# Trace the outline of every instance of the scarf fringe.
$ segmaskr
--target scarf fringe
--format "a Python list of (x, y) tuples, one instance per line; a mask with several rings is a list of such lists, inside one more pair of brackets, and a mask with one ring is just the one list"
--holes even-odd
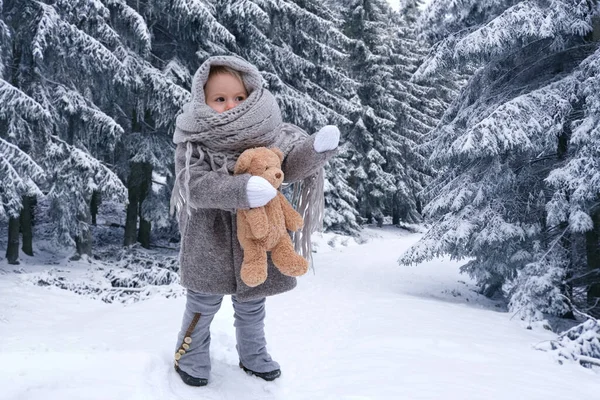
[(301, 182), (295, 183), (293, 187), (293, 198), (292, 203), (304, 220), (303, 228), (299, 231), (292, 233), (292, 239), (296, 252), (309, 261), (310, 267), (314, 272), (314, 266), (312, 252), (312, 242), (311, 237), (314, 232), (322, 232), (323, 228), (324, 206), (324, 171), (321, 167), (315, 174), (308, 177)]
[[(190, 165), (193, 152), (194, 144), (189, 141), (186, 144), (186, 155), (185, 166), (176, 176), (170, 200), (170, 215), (172, 216), (176, 214), (178, 219), (180, 213), (185, 205), (188, 216), (191, 216), (190, 205), (188, 200), (190, 197), (190, 193), (189, 182), (191, 178), (191, 167), (193, 167), (202, 164), (205, 158), (205, 154), (199, 145), (195, 145), (199, 153), (199, 158), (195, 163)], [(181, 186), (180, 181), (183, 174), (184, 178), (183, 183), (183, 188), (185, 195), (181, 192)], [(212, 157), (210, 157), (212, 167), (214, 164)]]

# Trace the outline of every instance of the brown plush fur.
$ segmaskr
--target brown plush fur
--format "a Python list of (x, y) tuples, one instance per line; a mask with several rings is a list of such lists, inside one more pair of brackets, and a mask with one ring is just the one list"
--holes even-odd
[[(267, 251), (271, 251), (271, 258), (274, 264), (282, 274), (295, 277), (306, 273), (308, 266), (308, 261), (295, 252), (288, 231), (298, 231), (303, 225), (303, 217), (295, 210), (279, 190), (277, 194), (266, 206), (237, 211), (237, 233), (238, 239), (244, 251), (243, 263), (241, 269), (241, 279), (247, 286), (254, 287), (266, 282), (267, 274)], [(261, 176), (278, 189), (283, 181), (284, 175), (281, 166), (283, 155), (279, 149), (260, 147), (244, 151), (238, 159), (234, 170), (234, 174), (248, 173), (254, 176)]]

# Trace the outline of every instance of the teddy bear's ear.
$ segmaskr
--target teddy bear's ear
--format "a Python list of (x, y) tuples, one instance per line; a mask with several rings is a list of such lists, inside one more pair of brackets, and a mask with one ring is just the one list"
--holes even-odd
[(273, 147), (269, 149), (276, 154), (279, 158), (281, 163), (283, 162), (284, 156), (283, 152), (278, 148), (277, 147)]
[(255, 152), (253, 150), (255, 149), (249, 149), (245, 151), (239, 156), (239, 157), (235, 165), (234, 172), (235, 175), (240, 174), (245, 172), (250, 168), (252, 161)]

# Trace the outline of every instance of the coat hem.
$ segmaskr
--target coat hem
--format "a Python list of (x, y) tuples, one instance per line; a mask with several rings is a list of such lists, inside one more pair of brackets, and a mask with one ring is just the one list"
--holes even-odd
[(195, 285), (188, 282), (182, 282), (181, 285), (186, 289), (204, 294), (221, 295), (235, 295), (239, 301), (243, 302), (255, 300), (280, 294), (290, 291), (297, 286), (297, 282), (295, 278), (290, 284), (283, 287), (273, 288), (269, 288), (269, 290), (259, 290), (262, 289), (260, 285), (254, 288), (250, 288), (246, 291), (240, 293), (235, 289), (210, 286), (212, 287), (207, 287), (200, 285)]

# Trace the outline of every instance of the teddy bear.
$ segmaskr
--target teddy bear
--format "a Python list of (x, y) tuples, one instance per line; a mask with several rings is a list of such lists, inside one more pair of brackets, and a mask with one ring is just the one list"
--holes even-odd
[[(277, 195), (263, 207), (237, 210), (237, 236), (243, 251), (243, 262), (241, 268), (241, 279), (248, 287), (254, 287), (263, 283), (267, 278), (267, 252), (270, 251), (273, 263), (282, 274), (295, 277), (302, 275), (308, 270), (308, 261), (295, 252), (288, 230), (296, 231), (303, 227), (303, 218), (292, 206), (281, 192), (277, 190)], [(246, 173), (266, 179), (275, 189), (279, 188), (285, 178), (280, 166), (283, 161), (283, 153), (277, 148), (256, 147), (245, 151), (239, 156), (234, 169), (236, 175)]]

